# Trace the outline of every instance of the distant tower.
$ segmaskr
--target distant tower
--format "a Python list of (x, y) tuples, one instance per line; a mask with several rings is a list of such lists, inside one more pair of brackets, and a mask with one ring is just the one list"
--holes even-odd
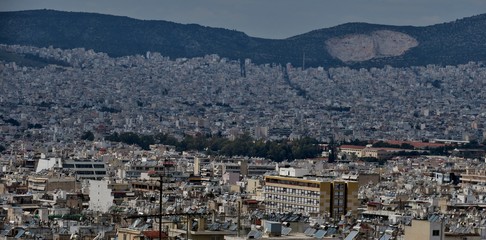
[(246, 72), (245, 61), (241, 61), (240, 59), (240, 76), (246, 78)]

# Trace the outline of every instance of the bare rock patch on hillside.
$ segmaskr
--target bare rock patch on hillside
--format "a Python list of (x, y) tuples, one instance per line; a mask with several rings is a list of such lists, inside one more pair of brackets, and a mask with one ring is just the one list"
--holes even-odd
[(374, 58), (399, 56), (403, 54), (408, 50), (414, 47), (418, 46), (419, 42), (414, 38), (407, 34), (399, 32), (387, 30), (378, 30), (380, 31), (375, 31), (370, 34), (354, 34), (341, 37), (337, 37), (329, 39), (325, 42), (326, 48), (330, 55), (344, 62), (356, 62), (369, 60)]

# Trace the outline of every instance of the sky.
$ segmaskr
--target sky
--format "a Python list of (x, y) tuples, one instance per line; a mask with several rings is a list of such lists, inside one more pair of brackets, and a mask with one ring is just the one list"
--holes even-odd
[(349, 22), (362, 22), (395, 25), (402, 25), (425, 26), (454, 20), (479, 14), (486, 13), (486, 0), (0, 0), (0, 11), (11, 11), (41, 9), (50, 9), (80, 12), (94, 12), (150, 20), (165, 20), (180, 23), (194, 23), (206, 26), (238, 30), (255, 37), (278, 39), (286, 38), (318, 29), (330, 27)]

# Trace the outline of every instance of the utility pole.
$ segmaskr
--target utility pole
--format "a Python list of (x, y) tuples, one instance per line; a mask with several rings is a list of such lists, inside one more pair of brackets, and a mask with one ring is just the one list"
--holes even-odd
[(190, 225), (189, 227), (190, 221), (190, 216), (188, 215), (186, 215), (186, 222), (187, 220), (186, 224), (187, 228), (186, 226), (186, 239), (189, 239), (189, 231)]
[(159, 174), (159, 179), (160, 177), (159, 184), (159, 192), (160, 190), (159, 197), (159, 240), (162, 240), (162, 202), (163, 184), (163, 175), (161, 174)]
[(241, 222), (240, 218), (241, 218), (240, 214), (241, 216), (241, 203), (242, 202), (238, 201), (238, 205), (237, 220), (237, 237), (240, 237), (240, 232)]
[(158, 213), (159, 219), (159, 240), (162, 240), (162, 219), (163, 213), (162, 215), (163, 203), (163, 179), (165, 175), (165, 166), (164, 164), (163, 170), (158, 172), (157, 176), (159, 177), (159, 180), (157, 180), (159, 183), (159, 215)]

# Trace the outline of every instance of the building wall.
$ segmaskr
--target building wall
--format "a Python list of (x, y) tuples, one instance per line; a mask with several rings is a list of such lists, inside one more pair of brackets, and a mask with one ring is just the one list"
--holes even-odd
[(359, 186), (363, 186), (369, 184), (367, 183), (371, 182), (374, 184), (376, 184), (380, 182), (380, 174), (376, 173), (372, 173), (370, 174), (359, 174), (358, 179)]
[(340, 151), (341, 152), (347, 155), (351, 156), (353, 155), (359, 158), (363, 157), (362, 156), (362, 150), (364, 149), (358, 148), (341, 148)]
[(117, 236), (119, 240), (137, 240), (141, 239), (143, 235), (142, 234), (140, 230), (131, 229), (125, 228), (122, 228), (118, 229), (118, 234)]
[(197, 157), (194, 159), (193, 172), (195, 176), (199, 176), (201, 172), (201, 158)]
[(265, 176), (265, 185), (264, 196), (267, 203), (266, 206), (268, 212), (282, 212), (289, 211), (305, 213), (313, 213), (317, 214), (321, 212), (321, 198), (322, 200), (321, 192), (322, 184), (318, 181), (276, 176)]
[(104, 180), (89, 180), (89, 209), (91, 210), (103, 212), (103, 213), (108, 211), (109, 209), (113, 204), (114, 197), (111, 195), (112, 191), (108, 186), (108, 181)]
[(230, 190), (229, 188), (230, 193), (239, 193), (241, 192), (241, 188), (240, 185), (239, 185), (233, 184), (235, 185), (230, 185)]
[(348, 155), (351, 156), (353, 155), (359, 158), (364, 157), (372, 157), (380, 159), (384, 159), (390, 157), (392, 154), (392, 152), (384, 149), (368, 147), (364, 148), (360, 148), (359, 146), (350, 147), (346, 146), (342, 147), (341, 146), (340, 152)]
[(68, 177), (64, 178), (54, 179), (49, 179), (46, 190), (49, 191), (53, 191), (57, 189), (60, 189), (66, 191), (74, 191), (76, 183), (75, 182), (75, 178), (73, 177)]
[(232, 185), (236, 184), (236, 182), (240, 180), (240, 174), (232, 172), (227, 172), (225, 173), (224, 173), (222, 178), (223, 184), (232, 184)]
[(83, 210), (83, 194), (79, 193), (81, 194), (68, 194), (66, 197), (66, 206), (72, 210), (72, 212), (76, 214), (79, 213)]
[[(407, 240), (415, 240), (419, 239), (424, 240), (439, 240), (444, 239), (444, 232), (441, 226), (441, 222), (432, 222), (425, 220), (412, 220), (412, 225), (410, 226), (406, 226), (405, 229), (405, 234), (404, 239)], [(434, 231), (440, 231), (438, 232), (439, 234), (434, 235)]]
[(190, 239), (195, 240), (225, 240), (224, 235), (202, 235), (192, 234), (190, 238)]
[(261, 187), (260, 180), (256, 179), (248, 179), (246, 188), (246, 192), (251, 194), (255, 194), (256, 193), (256, 189)]
[(336, 217), (338, 217), (345, 214), (346, 212), (347, 199), (346, 188), (346, 182), (342, 181), (335, 181), (333, 182), (332, 183), (332, 189), (331, 210), (331, 216)]
[(322, 182), (320, 185), (320, 202), (319, 206), (320, 210), (320, 213), (331, 216), (330, 215), (332, 214), (330, 208), (331, 210), (332, 188), (332, 184), (329, 182)]
[(59, 158), (51, 158), (47, 159), (39, 159), (37, 164), (36, 173), (37, 173), (45, 169), (49, 169), (57, 165), (60, 166), (61, 164), (61, 159)]
[(113, 183), (109, 185), (109, 188), (113, 190), (111, 191), (130, 191), (131, 189), (131, 184), (127, 183)]
[(357, 182), (345, 181), (326, 181), (310, 180), (299, 178), (276, 176), (265, 176), (264, 198), (267, 212), (291, 212), (327, 215), (337, 217), (345, 214), (349, 211), (357, 210), (359, 206), (358, 197), (358, 192), (359, 186)]
[(106, 176), (107, 172), (106, 165), (104, 162), (92, 160), (65, 160), (67, 161), (63, 162), (61, 167), (65, 169), (71, 169), (75, 171), (76, 173), (76, 178), (81, 179), (93, 179), (100, 180), (102, 179)]
[(406, 226), (405, 229), (405, 234), (404, 239), (407, 240), (412, 240), (421, 239), (426, 240), (430, 239), (429, 232), (430, 234), (430, 225), (428, 221), (425, 221), (413, 220), (411, 226)]
[(482, 237), (478, 234), (476, 235), (470, 234), (460, 234), (456, 235), (446, 235), (444, 239), (445, 240), (481, 240), (485, 238), (480, 238)]
[(242, 176), (248, 176), (248, 161), (246, 160), (241, 160), (240, 163), (241, 168), (240, 171)]
[(279, 171), (279, 175), (282, 176), (298, 177), (302, 177), (307, 174), (308, 174), (308, 170), (306, 169), (287, 168), (286, 168), (280, 168)]
[(253, 164), (249, 164), (248, 167), (248, 172), (247, 176), (250, 177), (257, 176), (261, 176), (268, 172), (273, 171), (275, 171), (275, 165), (265, 165)]
[(6, 191), (5, 184), (1, 183), (0, 184), (0, 195), (6, 194)]
[(243, 175), (242, 170), (242, 169), (241, 165), (236, 164), (232, 163), (228, 163), (230, 164), (223, 164), (222, 171), (223, 175), (225, 173), (231, 172), (232, 173), (237, 173), (239, 175)]
[(346, 191), (347, 199), (346, 197), (347, 202), (346, 207), (346, 212), (353, 211), (353, 213), (357, 213), (357, 209), (359, 208), (360, 204), (360, 202), (358, 198), (359, 188), (359, 183), (357, 182), (347, 181), (346, 183), (346, 187), (347, 187)]
[(23, 221), (23, 216), (24, 216), (22, 208), (18, 207), (12, 207), (10, 206), (7, 211), (7, 219), (8, 221), (18, 223), (22, 223)]

